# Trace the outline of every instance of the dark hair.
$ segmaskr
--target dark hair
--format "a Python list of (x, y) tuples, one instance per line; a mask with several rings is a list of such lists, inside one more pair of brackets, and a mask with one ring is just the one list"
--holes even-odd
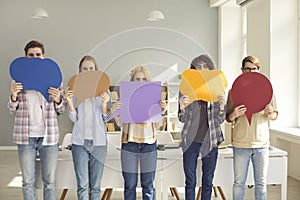
[(211, 58), (207, 55), (201, 55), (197, 57), (192, 60), (191, 64), (190, 69), (196, 69), (196, 66), (200, 63), (205, 63), (209, 69), (210, 70), (216, 69), (215, 68), (215, 66)]
[(92, 61), (93, 62), (95, 66), (95, 70), (97, 71), (98, 70), (98, 66), (95, 59), (93, 59), (95, 58), (89, 55), (87, 55), (85, 56), (80, 60), (79, 67), (79, 72), (83, 71), (82, 70), (82, 63), (86, 60)]
[(28, 52), (28, 49), (32, 48), (36, 48), (36, 47), (41, 49), (43, 55), (45, 53), (45, 49), (43, 44), (42, 43), (35, 40), (31, 40), (31, 41), (27, 43), (24, 49), (25, 53), (26, 56)]
[(242, 61), (242, 68), (246, 67), (245, 66), (245, 63), (248, 62), (249, 62), (257, 66), (259, 70), (261, 67), (261, 65), (259, 59), (257, 57), (253, 56), (250, 55), (250, 56), (245, 57)]

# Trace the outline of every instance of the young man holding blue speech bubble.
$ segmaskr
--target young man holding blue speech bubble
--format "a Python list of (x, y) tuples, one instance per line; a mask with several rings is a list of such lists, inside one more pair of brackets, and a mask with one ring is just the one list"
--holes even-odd
[[(20, 165), (23, 179), (22, 184), (23, 196), (25, 200), (31, 200), (36, 199), (35, 192), (35, 165), (37, 153), (38, 152), (40, 156), (41, 164), (42, 179), (44, 183), (44, 199), (51, 200), (56, 200), (56, 194), (55, 179), (58, 151), (58, 145), (59, 133), (57, 117), (57, 112), (63, 112), (66, 108), (67, 105), (65, 100), (63, 100), (63, 92), (62, 85), (59, 89), (51, 87), (48, 88), (49, 99), (47, 101), (41, 93), (35, 90), (27, 90), (25, 86), (20, 82), (13, 80), (11, 84), (10, 92), (11, 94), (8, 103), (9, 112), (15, 115), (15, 121), (13, 135), (14, 141), (17, 145)], [(32, 39), (24, 48), (26, 58), (45, 58), (45, 52), (43, 44)]]
[(232, 123), (232, 137), (233, 155), (234, 173), (233, 196), (233, 200), (243, 200), (245, 195), (245, 183), (247, 179), (248, 169), (250, 161), (251, 160), (253, 166), (255, 187), (255, 200), (267, 200), (267, 189), (266, 185), (269, 162), (269, 147), (270, 143), (269, 138), (269, 121), (277, 118), (278, 112), (271, 84), (268, 79), (261, 74), (259, 72), (261, 65), (257, 57), (251, 56), (246, 56), (242, 62), (242, 74), (235, 81), (228, 95), (226, 117), (227, 122)]

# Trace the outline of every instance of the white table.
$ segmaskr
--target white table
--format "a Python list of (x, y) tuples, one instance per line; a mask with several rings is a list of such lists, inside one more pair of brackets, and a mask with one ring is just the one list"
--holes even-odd
[[(164, 151), (158, 151), (158, 158), (155, 182), (156, 194), (156, 199), (167, 200), (168, 198), (168, 188), (173, 187), (184, 187), (185, 180), (182, 161), (182, 151), (179, 149), (168, 149)], [(287, 194), (287, 153), (274, 147), (270, 152), (270, 162), (267, 180), (267, 184), (281, 184), (281, 199), (286, 200)], [(101, 186), (103, 188), (123, 188), (123, 179), (121, 170), (120, 151), (113, 144), (109, 148), (102, 179)], [(58, 189), (76, 189), (76, 179), (73, 166), (72, 156), (70, 150), (59, 152), (59, 157), (57, 165), (56, 185)], [(231, 148), (227, 148), (225, 149), (220, 149), (214, 178), (214, 186), (232, 186), (233, 182), (233, 157)], [(40, 172), (40, 163), (37, 159), (37, 168), (36, 172), (37, 176), (36, 185), (38, 199), (42, 199), (42, 184)], [(246, 184), (249, 185), (254, 185), (252, 165), (249, 165), (248, 176)], [(200, 186), (201, 180), (201, 160), (197, 167), (197, 180), (198, 186)]]

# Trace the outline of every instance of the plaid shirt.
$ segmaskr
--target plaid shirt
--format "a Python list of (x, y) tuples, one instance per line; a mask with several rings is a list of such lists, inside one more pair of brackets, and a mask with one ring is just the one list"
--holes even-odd
[[(28, 107), (28, 102), (26, 98), (26, 90), (22, 90), (17, 97), (17, 101), (13, 102), (10, 97), (7, 106), (11, 114), (15, 114), (15, 119), (13, 135), (14, 142), (17, 144), (28, 144), (29, 137), (30, 123), (30, 119)], [(67, 106), (67, 102), (63, 98), (63, 90), (61, 86), (60, 89), (62, 102), (58, 104), (52, 100), (46, 102), (43, 116), (45, 120), (45, 124), (46, 128), (44, 136), (43, 145), (54, 145), (58, 143), (59, 137), (59, 133), (57, 117), (57, 112), (61, 113), (65, 110)]]
[[(220, 125), (224, 122), (226, 115), (226, 111), (225, 113), (226, 108), (223, 109), (225, 110), (220, 110), (220, 106), (219, 102), (216, 102), (212, 103), (208, 102), (207, 104), (208, 130), (203, 143), (202, 143), (200, 151), (202, 157), (205, 157), (214, 147), (218, 147), (218, 145), (224, 141), (224, 139)], [(198, 126), (195, 127), (197, 127), (194, 131), (193, 125), (192, 127), (192, 122), (196, 123), (195, 122), (193, 119), (193, 114), (197, 114), (194, 110), (194, 106), (198, 106), (198, 102), (194, 100), (194, 102), (182, 110), (178, 109), (178, 115), (179, 121), (184, 123), (184, 126), (182, 130), (182, 137), (184, 144), (182, 145), (187, 145), (187, 142), (193, 142), (191, 141), (187, 141), (187, 136), (188, 134), (192, 134), (192, 132), (198, 130)]]

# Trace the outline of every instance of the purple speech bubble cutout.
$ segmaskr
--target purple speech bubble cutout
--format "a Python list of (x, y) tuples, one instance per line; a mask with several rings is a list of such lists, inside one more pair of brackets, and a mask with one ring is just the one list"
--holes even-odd
[(11, 78), (17, 82), (22, 83), (24, 90), (35, 90), (41, 93), (49, 103), (50, 100), (48, 90), (50, 87), (57, 88), (61, 85), (62, 81), (62, 74), (59, 67), (57, 63), (52, 60), (48, 58), (43, 59), (39, 58), (35, 58), (19, 57), (14, 60), (10, 65), (10, 72)]
[(121, 123), (143, 123), (160, 122), (162, 121), (160, 101), (161, 99), (161, 91), (162, 91), (160, 82), (120, 82), (120, 99), (123, 105), (119, 110), (118, 113), (120, 115), (120, 119)]
[(233, 102), (236, 106), (241, 105), (245, 105), (247, 109), (246, 114), (249, 124), (251, 123), (252, 114), (262, 111), (266, 105), (270, 103), (273, 95), (273, 91), (272, 86), (268, 78), (263, 75), (263, 74), (255, 72), (248, 72), (240, 75), (234, 82), (232, 86), (231, 93)]

